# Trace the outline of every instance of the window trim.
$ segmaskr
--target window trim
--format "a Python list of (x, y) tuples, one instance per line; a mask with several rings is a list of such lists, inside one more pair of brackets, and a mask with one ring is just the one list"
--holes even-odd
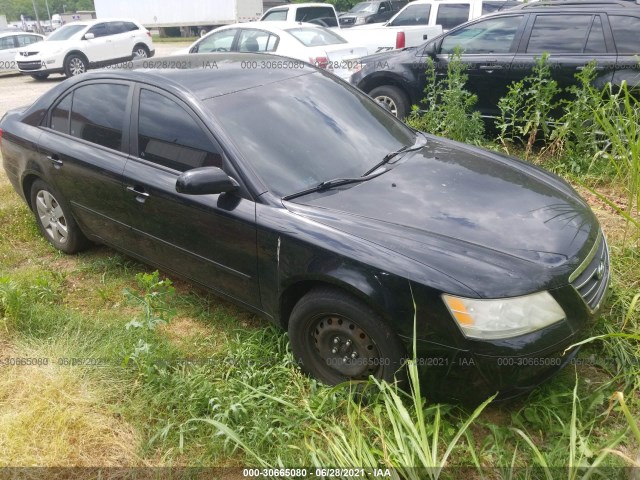
[[(240, 44), (240, 39), (243, 31), (248, 32), (254, 31), (258, 31), (268, 35), (268, 37), (274, 36), (276, 39), (275, 45), (273, 50), (258, 51), (258, 53), (272, 53), (276, 52), (280, 42), (280, 36), (275, 33), (262, 29), (253, 27), (249, 28), (237, 27), (238, 32), (234, 40), (235, 45), (236, 49), (231, 51), (240, 52), (239, 48)], [(267, 38), (267, 46), (269, 41)]]
[(130, 142), (129, 156), (132, 161), (136, 161), (151, 166), (178, 176), (184, 172), (171, 168), (137, 156), (139, 147), (138, 142), (139, 108), (141, 91), (146, 90), (158, 94), (180, 106), (196, 123), (211, 143), (219, 152), (222, 158), (222, 170), (226, 172), (230, 164), (227, 154), (210, 130), (206, 125), (187, 103), (172, 93), (152, 85), (140, 83), (136, 83), (131, 105), (130, 128), (129, 134)]
[[(130, 132), (130, 125), (133, 94), (134, 93), (133, 82), (121, 80), (103, 79), (97, 79), (84, 81), (75, 85), (61, 93), (50, 107), (40, 123), (39, 128), (51, 133), (65, 137), (89, 146), (125, 156), (129, 156)], [(51, 128), (51, 116), (53, 111), (69, 93), (75, 95), (76, 89), (93, 84), (108, 84), (123, 85), (129, 87), (127, 96), (122, 135), (121, 149), (117, 150), (74, 136), (69, 133), (64, 133)], [(67, 127), (67, 132), (69, 132), (71, 114), (69, 117)], [(70, 115), (73, 107), (73, 97), (70, 111)]]

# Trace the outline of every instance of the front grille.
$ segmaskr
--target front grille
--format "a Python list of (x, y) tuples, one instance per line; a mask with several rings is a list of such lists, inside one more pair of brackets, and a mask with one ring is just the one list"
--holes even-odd
[(37, 70), (41, 69), (42, 65), (42, 61), (22, 62), (18, 62), (18, 68), (21, 70), (29, 71), (33, 70)]
[(571, 276), (570, 281), (572, 285), (577, 291), (591, 310), (596, 310), (600, 304), (606, 292), (609, 279), (610, 270), (608, 250), (606, 240), (602, 234), (600, 234), (596, 243), (590, 253), (585, 260)]
[(349, 24), (353, 24), (355, 22), (355, 18), (351, 18), (353, 17), (349, 18), (340, 18), (340, 24), (345, 25)]
[(20, 56), (25, 57), (32, 56), (38, 54), (38, 52), (20, 52)]

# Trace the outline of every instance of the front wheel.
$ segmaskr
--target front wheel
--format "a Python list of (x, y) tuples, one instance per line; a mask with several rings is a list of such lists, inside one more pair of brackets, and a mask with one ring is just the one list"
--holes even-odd
[(79, 75), (86, 72), (88, 67), (86, 59), (79, 55), (75, 54), (70, 54), (66, 59), (64, 63), (64, 69), (66, 77), (71, 77)]
[(146, 46), (142, 45), (136, 45), (133, 50), (132, 52), (132, 56), (134, 60), (148, 58), (150, 54), (149, 50)]
[(71, 215), (68, 205), (60, 194), (42, 180), (38, 180), (33, 183), (31, 190), (31, 204), (39, 229), (48, 241), (57, 249), (69, 254), (78, 252), (87, 245), (88, 241)]
[(409, 113), (409, 101), (405, 93), (398, 87), (385, 85), (373, 89), (369, 94), (372, 98), (378, 102), (383, 106), (391, 113), (400, 119), (404, 119)]
[(305, 295), (296, 305), (291, 314), (288, 330), (293, 353), (303, 370), (310, 375), (327, 384), (332, 385), (352, 380), (366, 380), (371, 376), (391, 383), (402, 367), (402, 360), (405, 350), (397, 335), (389, 328), (375, 311), (362, 302), (341, 291), (330, 288), (317, 288)]

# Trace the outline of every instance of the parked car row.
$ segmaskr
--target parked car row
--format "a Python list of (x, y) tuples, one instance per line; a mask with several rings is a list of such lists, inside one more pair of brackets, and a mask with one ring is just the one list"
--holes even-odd
[(506, 94), (508, 85), (531, 74), (536, 61), (545, 52), (549, 54), (552, 75), (562, 89), (576, 82), (574, 75), (592, 60), (597, 61), (596, 87), (609, 82), (619, 86), (625, 80), (630, 86), (640, 83), (640, 73), (638, 67), (640, 19), (640, 7), (633, 2), (604, 0), (600, 2), (561, 1), (526, 4), (483, 17), (457, 27), (417, 47), (365, 57), (357, 66), (361, 69), (350, 77), (351, 83), (385, 104), (399, 117), (407, 116), (411, 105), (421, 102), (426, 79), (425, 72), (428, 60), (433, 60), (439, 77), (445, 75), (451, 55), (457, 47), (461, 49), (461, 59), (468, 67), (466, 73), (470, 76), (465, 88), (478, 96), (478, 108), (485, 117), (497, 115), (497, 101)]

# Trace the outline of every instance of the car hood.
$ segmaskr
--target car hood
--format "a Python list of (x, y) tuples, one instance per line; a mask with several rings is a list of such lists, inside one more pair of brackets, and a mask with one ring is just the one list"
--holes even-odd
[(597, 220), (587, 205), (566, 183), (554, 176), (523, 162), (453, 142), (432, 139), (421, 151), (407, 154), (386, 172), (368, 181), (302, 197), (285, 204), (291, 211), (350, 234), (358, 236), (451, 276), (483, 297), (512, 296), (564, 285), (595, 242), (599, 232)]
[(41, 41), (43, 42), (38, 42), (25, 47), (20, 48), (17, 53), (24, 52), (35, 52), (43, 54), (56, 53), (68, 47), (68, 41)]

